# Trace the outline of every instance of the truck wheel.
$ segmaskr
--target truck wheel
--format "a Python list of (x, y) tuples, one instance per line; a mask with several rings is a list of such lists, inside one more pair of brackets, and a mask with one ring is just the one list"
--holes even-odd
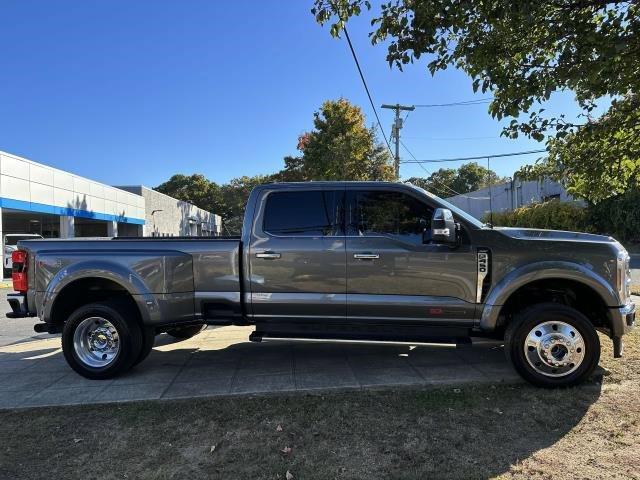
[(126, 309), (114, 302), (99, 302), (83, 306), (73, 312), (64, 326), (62, 334), (62, 345), (65, 358), (69, 365), (79, 374), (89, 379), (105, 379), (112, 378), (129, 369), (140, 356), (142, 345), (142, 334), (141, 329), (137, 321), (126, 321)]
[(508, 359), (523, 378), (534, 385), (549, 388), (576, 385), (589, 377), (599, 362), (600, 354), (600, 342), (595, 328), (583, 314), (575, 309), (561, 304), (546, 303), (532, 306), (524, 310), (508, 327), (505, 334), (505, 351)]
[(191, 325), (182, 327), (178, 327), (167, 330), (166, 333), (178, 339), (188, 339), (196, 335), (206, 328), (206, 324), (199, 324), (197, 325)]

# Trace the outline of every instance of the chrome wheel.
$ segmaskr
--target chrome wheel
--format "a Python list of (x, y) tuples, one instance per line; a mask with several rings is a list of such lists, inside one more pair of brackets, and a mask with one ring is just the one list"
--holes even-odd
[(530, 366), (540, 374), (551, 377), (563, 377), (573, 372), (583, 363), (585, 356), (585, 342), (579, 331), (570, 324), (560, 321), (547, 321), (536, 326), (528, 333), (524, 346), (525, 357)]
[(75, 353), (79, 360), (88, 366), (95, 368), (100, 368), (105, 367), (112, 363), (117, 356), (120, 350), (119, 334), (113, 324), (104, 318), (95, 316), (84, 319), (77, 327), (74, 332), (73, 343)]

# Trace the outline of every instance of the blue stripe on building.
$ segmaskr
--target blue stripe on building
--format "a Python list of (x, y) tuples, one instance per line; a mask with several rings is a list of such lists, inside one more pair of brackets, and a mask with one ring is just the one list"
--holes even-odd
[(107, 221), (114, 221), (131, 224), (141, 225), (145, 225), (145, 220), (136, 218), (128, 217), (121, 215), (116, 215), (100, 213), (67, 207), (61, 207), (38, 203), (4, 198), (0, 197), (0, 207), (4, 208), (50, 214), (86, 218)]

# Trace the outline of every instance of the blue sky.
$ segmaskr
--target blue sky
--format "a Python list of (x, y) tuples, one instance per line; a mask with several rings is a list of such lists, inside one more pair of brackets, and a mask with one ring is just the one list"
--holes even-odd
[[(0, 149), (110, 184), (142, 184), (154, 186), (176, 173), (201, 173), (220, 183), (239, 176), (273, 172), (281, 168), (283, 156), (294, 154), (298, 135), (312, 126), (312, 114), (325, 99), (346, 98), (362, 107), (370, 123), (375, 120), (346, 42), (331, 38), (327, 27), (321, 28), (310, 13), (311, 0), (265, 2), (245, 1), (153, 1), (3, 0), (0, 6), (3, 40), (0, 44)], [(498, 137), (502, 126), (487, 114), (487, 105), (415, 110), (409, 116), (402, 132), (406, 144), (419, 159), (481, 155), (542, 148), (543, 144), (527, 139), (510, 140)], [(461, 71), (449, 70), (431, 77), (423, 60), (401, 72), (388, 67), (383, 46), (371, 47), (367, 37), (369, 26), (365, 19), (354, 19), (348, 27), (376, 104), (388, 103), (423, 104), (464, 101), (485, 96), (473, 94), (470, 81)], [(523, 163), (537, 159), (536, 155), (493, 160), (492, 166), (500, 175), (509, 175)], [(557, 94), (547, 111), (576, 114), (571, 94)], [(402, 165), (401, 177), (425, 174), (417, 165)], [(385, 131), (389, 132), (393, 113), (388, 110), (379, 110)]]

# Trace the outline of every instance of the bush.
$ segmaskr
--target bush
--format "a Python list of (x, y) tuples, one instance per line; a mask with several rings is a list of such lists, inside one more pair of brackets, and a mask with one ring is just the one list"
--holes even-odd
[[(493, 223), (497, 226), (504, 226), (577, 231), (610, 235), (626, 245), (628, 249), (634, 251), (640, 247), (640, 190), (636, 189), (602, 201), (597, 204), (584, 207), (576, 203), (562, 202), (555, 200), (521, 207), (517, 209), (493, 214)], [(489, 221), (489, 215), (485, 214), (483, 221)]]
[[(562, 202), (558, 200), (553, 200), (547, 202), (528, 205), (513, 210), (495, 213), (493, 213), (493, 225), (501, 226), (549, 229), (574, 231), (593, 232), (592, 228), (589, 221), (589, 214), (586, 208), (576, 203)], [(483, 218), (483, 221), (490, 221), (487, 213)]]
[(630, 244), (636, 244), (640, 243), (640, 189), (634, 189), (623, 194), (606, 199), (588, 208), (590, 222), (596, 231), (613, 236), (618, 240)]

